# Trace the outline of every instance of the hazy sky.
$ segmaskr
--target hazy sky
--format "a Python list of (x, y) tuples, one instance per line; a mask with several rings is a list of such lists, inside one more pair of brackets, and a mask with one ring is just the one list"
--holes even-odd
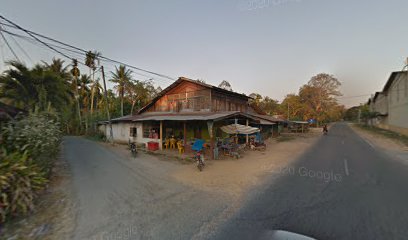
[[(174, 77), (184, 76), (196, 79), (203, 79), (208, 83), (217, 85), (223, 80), (228, 80), (235, 91), (248, 94), (255, 92), (280, 100), (288, 93), (294, 93), (314, 75), (320, 72), (326, 72), (335, 75), (343, 84), (342, 89), (344, 96), (340, 101), (348, 106), (366, 101), (371, 93), (381, 90), (391, 71), (401, 70), (408, 53), (408, 0), (276, 0), (184, 1), (114, 1), (0, 0), (0, 14), (33, 31), (44, 34), (85, 49), (98, 50), (105, 56), (143, 68)], [(55, 55), (51, 52), (21, 41), (21, 45), (35, 62), (42, 59), (48, 61)], [(5, 60), (12, 58), (11, 53), (0, 39), (0, 53)], [(158, 78), (154, 78), (157, 84), (164, 87), (171, 82)], [(30, 62), (10, 39), (19, 56), (29, 64)], [(107, 65), (108, 70), (112, 70), (114, 65)], [(4, 65), (0, 65), (0, 70), (4, 70)], [(134, 75), (143, 79), (147, 77)]]

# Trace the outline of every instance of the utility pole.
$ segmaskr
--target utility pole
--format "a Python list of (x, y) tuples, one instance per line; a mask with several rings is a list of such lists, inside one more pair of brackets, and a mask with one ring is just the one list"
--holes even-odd
[(287, 105), (287, 110), (288, 113), (287, 116), (288, 114), (287, 119), (289, 122), (289, 117), (290, 119), (289, 114), (290, 114), (289, 111), (289, 102)]
[(358, 111), (358, 124), (362, 123), (361, 122), (361, 109), (362, 105), (361, 103)]
[(102, 75), (104, 87), (104, 96), (106, 104), (106, 108), (108, 120), (110, 131), (110, 135), (107, 140), (107, 141), (111, 141), (109, 142), (113, 143), (113, 133), (112, 124), (110, 116), (109, 107), (109, 103), (107, 93), (106, 83), (104, 71), (104, 67), (102, 65), (101, 67)]

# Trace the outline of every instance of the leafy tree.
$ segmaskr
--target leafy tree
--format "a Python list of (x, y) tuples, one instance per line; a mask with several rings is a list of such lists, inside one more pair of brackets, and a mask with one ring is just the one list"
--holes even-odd
[(329, 111), (333, 116), (333, 109), (339, 110), (337, 101), (335, 97), (342, 95), (339, 90), (341, 83), (333, 76), (325, 73), (321, 73), (312, 77), (310, 81), (305, 85), (300, 88), (299, 92), (299, 96), (301, 100), (304, 104), (304, 120), (308, 119), (313, 118), (319, 121), (327, 121), (329, 117), (328, 116)]
[(282, 102), (279, 107), (279, 110), (287, 119), (292, 120), (305, 120), (304, 111), (304, 104), (301, 99), (299, 95), (293, 94), (288, 94)]

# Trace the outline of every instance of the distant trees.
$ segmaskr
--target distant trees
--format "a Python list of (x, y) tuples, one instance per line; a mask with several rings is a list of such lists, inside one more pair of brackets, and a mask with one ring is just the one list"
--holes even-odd
[(302, 120), (315, 119), (319, 122), (335, 121), (341, 118), (344, 112), (344, 106), (338, 104), (336, 97), (341, 96), (340, 89), (341, 83), (332, 75), (324, 73), (320, 73), (312, 77), (311, 80), (300, 88), (298, 94), (291, 94), (286, 96), (281, 105), (281, 112), (290, 119)]
[(248, 96), (252, 98), (250, 100), (250, 105), (262, 111), (261, 113), (265, 114), (272, 115), (278, 114), (279, 105), (278, 101), (271, 98), (267, 96), (263, 97), (263, 96), (257, 93), (252, 93)]
[(223, 80), (219, 85), (218, 87), (229, 91), (233, 91), (232, 88), (231, 84), (229, 82), (225, 80)]
[(341, 83), (333, 76), (324, 72), (312, 77), (311, 80), (300, 88), (297, 94), (293, 93), (286, 96), (281, 103), (267, 96), (261, 96), (260, 94), (254, 93), (248, 95), (251, 97), (250, 104), (263, 112), (263, 113), (271, 115), (282, 115), (288, 119), (293, 120), (304, 120), (315, 119), (319, 122), (335, 121), (341, 119), (345, 111), (344, 106), (338, 104), (336, 97), (341, 96), (340, 89)]

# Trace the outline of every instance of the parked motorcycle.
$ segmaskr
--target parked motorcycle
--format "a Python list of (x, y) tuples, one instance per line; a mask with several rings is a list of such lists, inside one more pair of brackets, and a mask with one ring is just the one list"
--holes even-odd
[(203, 146), (205, 142), (205, 141), (201, 139), (197, 139), (194, 143), (192, 147), (192, 150), (196, 151), (195, 152), (194, 158), (197, 163), (197, 168), (201, 171), (202, 171), (205, 165), (204, 160), (204, 156), (202, 150), (203, 150)]
[(205, 165), (204, 160), (204, 156), (201, 151), (197, 151), (195, 154), (194, 159), (195, 159), (197, 164), (197, 169), (198, 167), (199, 171), (202, 171)]
[(137, 153), (137, 150), (136, 143), (132, 142), (130, 144), (130, 148), (132, 156), (135, 157), (136, 157)]

